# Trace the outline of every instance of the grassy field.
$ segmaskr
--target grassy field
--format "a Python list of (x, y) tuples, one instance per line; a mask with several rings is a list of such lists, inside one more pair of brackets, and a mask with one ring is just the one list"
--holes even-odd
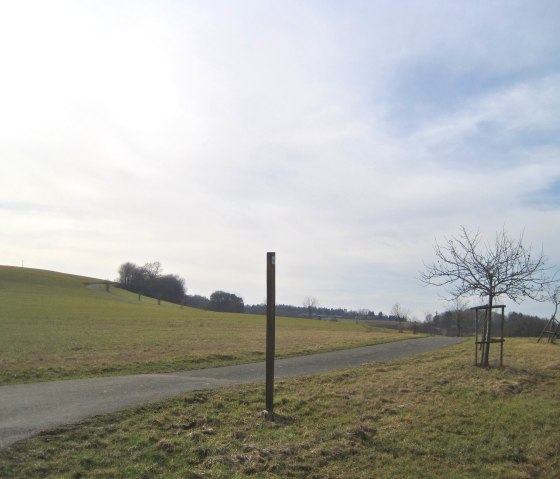
[[(34, 269), (0, 266), (0, 385), (56, 379), (153, 372), (166, 372), (260, 360), (264, 358), (265, 320), (262, 316), (208, 312), (163, 302), (159, 306), (156, 300), (144, 297), (139, 301), (137, 295), (112, 287), (108, 293), (104, 285), (86, 284), (100, 280)], [(277, 352), (279, 357), (385, 342), (414, 337), (388, 330), (371, 328), (351, 322), (332, 322), (301, 319), (277, 318)]]
[(277, 422), (270, 422), (261, 417), (264, 399), (263, 386), (239, 386), (211, 392), (198, 392), (167, 401), (85, 421), (80, 424), (61, 428), (19, 444), (0, 454), (0, 477), (123, 478), (313, 478), (317, 479), (422, 478), (557, 478), (560, 470), (560, 417), (558, 410), (560, 395), (560, 346), (515, 339), (506, 343), (505, 369), (472, 367), (471, 342), (408, 359), (308, 377), (280, 381), (277, 387)]

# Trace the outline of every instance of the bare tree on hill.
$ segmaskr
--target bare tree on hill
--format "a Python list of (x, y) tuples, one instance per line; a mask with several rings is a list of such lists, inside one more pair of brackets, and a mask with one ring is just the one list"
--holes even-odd
[(410, 310), (409, 310), (405, 308), (397, 302), (393, 306), (390, 314), (398, 320), (399, 324), (399, 332), (402, 332), (402, 321), (407, 322), (409, 319), (411, 313)]
[(411, 314), (409, 310), (405, 308), (397, 302), (393, 306), (390, 313), (392, 317), (393, 315), (400, 322), (404, 321), (408, 321), (410, 314)]
[(303, 300), (303, 301), (302, 305), (306, 308), (307, 308), (309, 318), (312, 318), (312, 315), (313, 309), (317, 307), (319, 303), (317, 299), (313, 297), (309, 296)]
[(468, 301), (462, 298), (455, 298), (453, 304), (453, 309), (457, 330), (457, 337), (461, 337), (463, 321), (464, 317), (464, 312), (468, 306)]
[(124, 288), (128, 288), (132, 283), (135, 274), (137, 269), (137, 267), (134, 263), (130, 262), (126, 262), (121, 265), (118, 270), (119, 276), (119, 282)]

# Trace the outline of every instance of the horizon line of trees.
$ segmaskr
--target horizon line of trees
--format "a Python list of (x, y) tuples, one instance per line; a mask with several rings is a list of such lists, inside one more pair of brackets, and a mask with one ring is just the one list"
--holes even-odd
[[(433, 315), (428, 313), (424, 322), (418, 324), (419, 331), (432, 334), (442, 334), (448, 336), (473, 336), (475, 333), (475, 311), (468, 309), (454, 309)], [(504, 336), (509, 337), (538, 337), (542, 332), (549, 320), (541, 317), (516, 312), (512, 311), (504, 316)], [(495, 312), (492, 315), (492, 328), (498, 332), (501, 319), (501, 313)]]
[[(286, 304), (277, 304), (275, 310), (277, 315), (287, 317), (325, 319), (335, 318), (340, 319), (376, 320), (400, 322), (401, 321), (409, 321), (409, 318), (400, 318), (392, 314), (387, 315), (382, 312), (375, 313), (374, 311), (367, 309), (358, 309), (358, 310), (342, 308), (333, 308), (318, 306), (313, 306), (312, 313), (307, 305), (298, 306)], [(245, 305), (245, 313), (262, 315), (266, 314), (266, 303)]]

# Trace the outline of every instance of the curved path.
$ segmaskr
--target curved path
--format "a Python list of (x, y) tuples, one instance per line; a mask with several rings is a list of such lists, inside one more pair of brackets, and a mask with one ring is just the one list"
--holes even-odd
[[(58, 425), (72, 423), (88, 417), (112, 412), (143, 403), (165, 399), (190, 391), (217, 388), (230, 385), (265, 381), (265, 362), (240, 365), (165, 374), (149, 374), (47, 382), (0, 387), (0, 450), (16, 442)], [(461, 342), (463, 338), (434, 336), (358, 348), (276, 360), (274, 377), (279, 378), (304, 375), (390, 360), (434, 350)]]

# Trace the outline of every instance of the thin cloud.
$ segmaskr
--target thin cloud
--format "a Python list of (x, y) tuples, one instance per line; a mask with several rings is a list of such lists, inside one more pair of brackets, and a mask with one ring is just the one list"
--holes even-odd
[(542, 244), (553, 262), (560, 262), (556, 241), (559, 134), (560, 62), (557, 55), (559, 6), (554, 2), (473, 2), (463, 5), (435, 1), (422, 4), (293, 2), (214, 2), (124, 2), (117, 5), (82, 2), (18, 2), (0, 7), (0, 56), (8, 74), (0, 77), (0, 156), (2, 163), (0, 206), (2, 263), (25, 265), (112, 278), (120, 262), (160, 260), (168, 271), (183, 275), (192, 293), (208, 294), (217, 289), (231, 290), (249, 302), (263, 301), (264, 252), (278, 251), (279, 301), (297, 304), (307, 295), (317, 296), (323, 305), (389, 310), (396, 301), (414, 310), (419, 318), (429, 309), (442, 309), (435, 292), (421, 287), (415, 280), (423, 258), (429, 257), (434, 238), (455, 233), (460, 223), (491, 234), (506, 222), (514, 234), (526, 227), (529, 241)]

